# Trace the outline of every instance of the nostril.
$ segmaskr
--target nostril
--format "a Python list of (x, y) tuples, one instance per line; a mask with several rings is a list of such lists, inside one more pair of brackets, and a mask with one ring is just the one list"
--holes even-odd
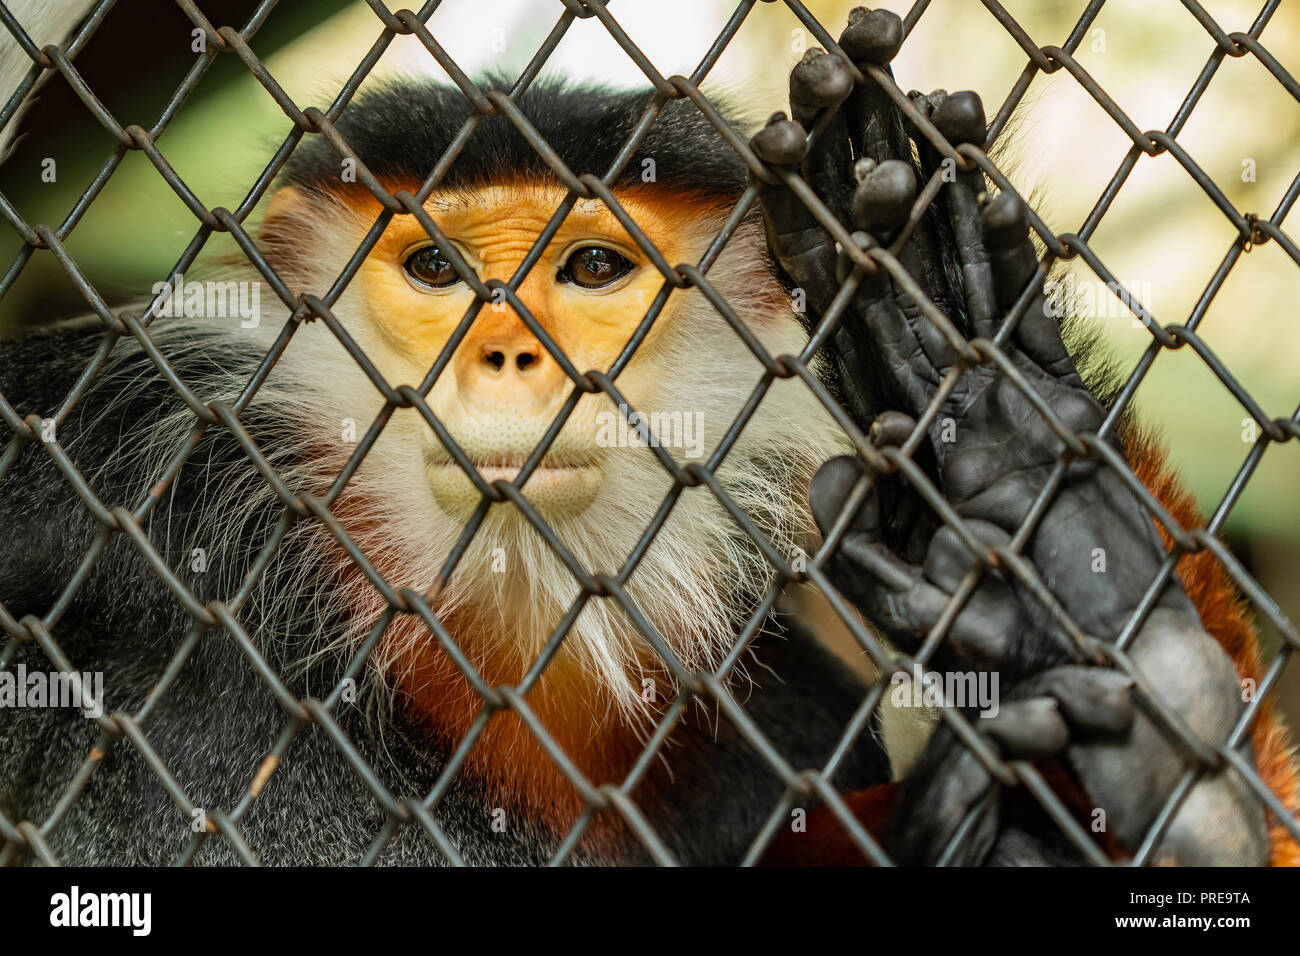
[(519, 371), (523, 372), (537, 361), (538, 357), (532, 353), (522, 352), (516, 356), (516, 366)]
[(485, 361), (492, 366), (495, 370), (499, 371), (504, 367), (505, 361), (505, 356), (503, 352), (496, 350), (485, 350), (484, 355)]

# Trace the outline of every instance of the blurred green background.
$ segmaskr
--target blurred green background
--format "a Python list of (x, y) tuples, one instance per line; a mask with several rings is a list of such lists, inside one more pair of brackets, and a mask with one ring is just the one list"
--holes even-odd
[[(1143, 157), (1090, 242), (1095, 252), (1163, 324), (1184, 322), (1235, 237), (1234, 229), (1174, 159)], [(1269, 216), (1300, 169), (1300, 106), (1252, 56), (1225, 60), (1178, 140), (1240, 210)], [(1034, 79), (1013, 134), (1013, 182), (1040, 197), (1039, 212), (1058, 233), (1078, 230), (1129, 148), (1128, 138), (1065, 70)], [(1215, 48), (1211, 37), (1178, 0), (1110, 0), (1076, 53), (1080, 62), (1141, 129), (1165, 129)], [(1300, 269), (1272, 242), (1241, 258), (1198, 330), (1271, 417), (1291, 416), (1300, 401)], [(160, 140), (161, 151), (205, 204), (235, 207), (291, 124), (235, 56), (221, 56)], [(195, 220), (140, 152), (131, 152), (66, 243), (79, 266), (109, 302), (141, 294), (161, 279), (194, 235)], [(1208, 511), (1220, 500), (1251, 447), (1243, 438), (1245, 413), (1189, 348), (1159, 356), (1136, 396), (1144, 420), (1159, 427), (1176, 463)], [(170, 0), (118, 2), (77, 64), (118, 121), (150, 127), (192, 61), (190, 24)], [(60, 81), (50, 85), (24, 120), (25, 135), (0, 171), (0, 190), (29, 222), (59, 223), (114, 147), (111, 139)], [(325, 106), (382, 31), (373, 11), (360, 0), (284, 0), (250, 44), (297, 104)], [(987, 10), (974, 0), (934, 0), (894, 64), (903, 88), (976, 89), (993, 115), (1021, 74), (1027, 57)], [(1228, 541), (1293, 619), (1300, 619), (1300, 442), (1270, 448), (1227, 521)], [(470, 75), (489, 67), (520, 70), (553, 25), (562, 5), (538, 0), (447, 0), (429, 21), (432, 32)], [(739, 102), (758, 119), (783, 106), (787, 70), (814, 41), (784, 4), (758, 4), (704, 86), (710, 95)], [(610, 9), (662, 74), (690, 73), (734, 8), (731, 0), (615, 0)], [(10, 332), (82, 312), (86, 306), (47, 252), (39, 252), (0, 304), (0, 331)], [(550, 72), (642, 87), (646, 80), (594, 19), (576, 23), (547, 67)], [(1011, 0), (1004, 5), (1039, 45), (1061, 45), (1085, 6), (1083, 0)], [(1300, 76), (1300, 3), (1285, 3), (1274, 15), (1261, 40), (1285, 68)], [(1127, 371), (1151, 339), (1118, 307), (1095, 322)], [(414, 38), (399, 38), (389, 46), (372, 77), (395, 73), (444, 75)], [(1261, 3), (1203, 0), (1205, 7), (1228, 32), (1249, 29)], [(250, 0), (199, 0), (213, 24), (241, 24), (255, 6)], [(812, 0), (806, 6), (837, 36), (853, 3)], [(1288, 698), (1300, 700), (1300, 668), (1290, 668)], [(231, 253), (234, 243), (217, 235), (205, 254)], [(41, 182), (42, 160), (57, 161), (57, 182)], [(0, 252), (11, 262), (21, 243), (11, 232)], [(1097, 282), (1084, 265), (1075, 264), (1078, 285)], [(905, 14), (912, 4), (891, 0), (883, 5)]]

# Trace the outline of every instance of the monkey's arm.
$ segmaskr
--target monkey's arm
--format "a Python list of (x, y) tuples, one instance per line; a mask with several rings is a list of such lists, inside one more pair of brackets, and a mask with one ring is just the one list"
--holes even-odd
[[(971, 722), (1005, 757), (1035, 760), (1061, 754), (1121, 845), (1136, 849), (1187, 767), (1189, 758), (1153, 720), (1147, 701), (1161, 700), (1178, 722), (1212, 749), (1226, 743), (1244, 709), (1238, 674), (1177, 581), (1166, 583), (1126, 650), (1135, 670), (1126, 678), (1098, 667), (1098, 642), (1115, 641), (1157, 577), (1166, 549), (1138, 497), (1098, 452), (1067, 463), (1058, 487), (1019, 549), (1033, 572), (1017, 567), (1008, 549), (1061, 458), (1063, 445), (1043, 414), (1044, 406), (1072, 434), (1096, 435), (1106, 415), (1079, 377), (1039, 287), (1013, 334), (998, 341), (1011, 373), (991, 362), (967, 366), (955, 383), (945, 381), (960, 364), (957, 341), (944, 333), (901, 281), (883, 268), (862, 278), (833, 338), (849, 410), (864, 424), (888, 410), (905, 426), (887, 443), (901, 445), (943, 387), (946, 391), (914, 458), (960, 516), (969, 538), (938, 522), (899, 474), (879, 476), (827, 569), (838, 586), (904, 652), (927, 650), (929, 667), (942, 671), (992, 670), (1001, 674), (1004, 702), (998, 718)], [(778, 116), (753, 140), (756, 153), (775, 165), (796, 166), (835, 215), (864, 229), (853, 237), (864, 250), (889, 243), (906, 221), (919, 187), (897, 108), (873, 81), (854, 89), (843, 60), (811, 53), (790, 77), (794, 118), (808, 123), (820, 108), (836, 112), (805, 156), (803, 128)], [(965, 339), (995, 340), (1008, 310), (1038, 276), (1023, 205), (1009, 193), (988, 199), (982, 173), (956, 172), (896, 259)], [(889, 836), (902, 860), (935, 861), (969, 813), (978, 821), (955, 862), (1040, 862), (1056, 858), (1044, 835), (1026, 834), (982, 763), (944, 725), (900, 793)], [(1266, 828), (1260, 802), (1234, 770), (1210, 766), (1181, 805), (1159, 846), (1159, 857), (1182, 863), (1259, 863), (1268, 858)], [(821, 315), (853, 268), (791, 189), (779, 185), (763, 191), (769, 241), (777, 262)], [(951, 143), (984, 141), (984, 116), (975, 94), (936, 94), (912, 100)], [(886, 64), (897, 49), (902, 27), (892, 13), (855, 13), (840, 46), (857, 61)], [(833, 525), (861, 473), (856, 461), (829, 462), (812, 487), (813, 506), (825, 531)], [(986, 569), (936, 649), (925, 638), (976, 563)], [(928, 179), (939, 167), (939, 155), (918, 135), (921, 172)], [(1086, 637), (1082, 645), (1049, 606), (1053, 600)], [(1131, 680), (1143, 686), (1136, 714), (1127, 690)], [(1125, 448), (1111, 435), (1106, 446), (1121, 459)], [(1029, 584), (1035, 575), (1052, 598)]]

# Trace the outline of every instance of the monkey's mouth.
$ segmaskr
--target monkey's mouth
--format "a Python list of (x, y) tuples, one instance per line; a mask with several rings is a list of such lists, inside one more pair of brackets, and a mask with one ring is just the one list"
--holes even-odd
[[(546, 456), (530, 474), (521, 489), (524, 498), (541, 512), (552, 514), (576, 514), (586, 509), (594, 499), (600, 484), (601, 472), (596, 463), (556, 459)], [(443, 510), (459, 516), (479, 505), (482, 495), (465, 470), (441, 449), (435, 451), (426, 446), (424, 457), (426, 474), (437, 502)], [(471, 463), (488, 485), (498, 481), (516, 483), (527, 455), (497, 455)]]

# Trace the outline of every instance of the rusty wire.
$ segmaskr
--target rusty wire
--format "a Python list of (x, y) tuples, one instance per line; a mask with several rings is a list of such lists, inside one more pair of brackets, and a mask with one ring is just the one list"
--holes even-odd
[[(850, 65), (857, 82), (878, 82), (943, 157), (985, 173), (1000, 190), (1016, 191), (988, 154), (1037, 75), (1066, 70), (1133, 142), (1087, 219), (1076, 232), (1054, 234), (1030, 207), (1030, 220), (1045, 249), (1039, 273), (991, 340), (966, 341), (937, 307), (920, 296), (924, 315), (941, 328), (961, 357), (902, 447), (874, 448), (810, 368), (865, 271), (883, 269), (908, 282), (895, 254), (939, 191), (938, 173), (922, 192), (907, 228), (892, 246), (863, 252), (796, 173), (766, 166), (698, 88), (744, 22), (773, 0), (742, 0), (691, 76), (663, 76), (623, 31), (604, 0), (558, 0), (555, 25), (510, 89), (483, 90), (463, 72), (424, 25), (441, 1), (392, 12), (379, 0), (366, 0), (380, 22), (378, 38), (326, 109), (296, 105), (248, 45), (277, 3), (264, 0), (242, 28), (212, 25), (192, 0), (176, 1), (208, 43), (149, 128), (114, 118), (83, 80), (72, 62), (100, 25), (111, 2), (103, 0), (66, 44), (38, 49), (1, 2), (0, 17), (33, 64), (0, 111), (3, 130), (49, 71), (60, 73), (116, 144), (71, 211), (58, 225), (29, 224), (0, 196), (0, 213), (24, 243), (0, 281), (3, 297), (38, 249), (48, 249), (104, 326), (103, 343), (54, 416), (57, 425), (78, 405), (120, 339), (133, 337), (194, 416), (192, 437), (164, 468), (149, 495), (133, 505), (102, 501), (57, 441), (41, 441), (41, 419), (23, 415), (0, 394), (0, 417), (12, 434), (0, 455), (0, 483), (30, 444), (45, 449), (100, 526), (75, 575), (48, 613), (16, 620), (0, 602), (1, 666), (9, 665), (21, 644), (35, 642), (61, 672), (78, 673), (58, 644), (59, 619), (115, 534), (126, 534), (193, 621), (139, 712), (102, 715), (95, 750), (135, 747), (188, 822), (196, 806), (148, 740), (149, 717), (206, 631), (222, 629), (235, 640), (286, 713), (282, 732), (238, 805), (208, 813), (208, 829), (193, 835), (179, 862), (191, 862), (205, 841), (219, 833), (245, 862), (258, 862), (239, 826), (295, 737), (313, 723), (327, 734), (388, 816), (364, 862), (373, 862), (403, 827), (421, 828), (452, 864), (461, 858), (438, 822), (438, 805), (491, 716), (506, 709), (520, 716), (586, 805), (553, 857), (566, 862), (597, 813), (617, 813), (657, 862), (675, 861), (635, 802), (635, 790), (693, 698), (712, 704), (754, 748), (786, 788), (747, 852), (745, 863), (758, 862), (798, 800), (815, 799), (827, 805), (868, 860), (890, 863), (880, 844), (855, 818), (834, 784), (839, 762), (869, 725), (893, 673), (924, 670), (980, 577), (982, 565), (971, 570), (915, 656), (892, 654), (858, 619), (823, 571), (854, 509), (881, 475), (900, 472), (978, 554), (986, 551), (912, 457), (960, 376), (973, 364), (995, 365), (1032, 399), (1062, 442), (1058, 463), (1010, 544), (987, 556), (1046, 603), (1081, 649), (1096, 649), (1019, 555), (1073, 460), (1093, 456), (1122, 477), (1173, 541), (1166, 561), (1122, 631), (1100, 647), (1112, 665), (1136, 675), (1126, 651), (1182, 556), (1208, 550), (1284, 639), (1226, 744), (1207, 746), (1157, 697), (1138, 684), (1139, 703), (1186, 757), (1187, 769), (1132, 860), (1146, 864), (1193, 784), (1209, 769), (1237, 773), (1278, 820), (1300, 840), (1300, 826), (1240, 750), (1300, 639), (1300, 632), (1217, 536), (1267, 448), (1300, 437), (1300, 408), (1288, 419), (1271, 420), (1196, 330), (1235, 262), (1255, 244), (1272, 239), (1300, 267), (1300, 251), (1281, 225), (1300, 192), (1299, 174), (1268, 218), (1238, 210), (1176, 139), (1225, 58), (1252, 56), (1299, 102), (1300, 86), (1259, 39), (1281, 0), (1267, 0), (1248, 32), (1228, 33), (1194, 0), (1181, 0), (1212, 40), (1208, 60), (1166, 130), (1141, 131), (1073, 56), (1106, 0), (1091, 0), (1061, 46), (1040, 46), (996, 0), (981, 1), (1026, 55), (1024, 70), (990, 122), (983, 146), (951, 146), (884, 71)], [(515, 506), (569, 567), (581, 591), (519, 686), (490, 686), (477, 672), (419, 592), (393, 590), (331, 513), (331, 507), (391, 416), (399, 408), (415, 409), (474, 482), (483, 499), (439, 573), (438, 584), (449, 579), (492, 505)], [(675, 484), (618, 574), (593, 574), (578, 563), (520, 491), (582, 395), (600, 391), (635, 416), (616, 381), (674, 290), (698, 287), (742, 337), (763, 371), (750, 400), (707, 461), (681, 466), (653, 442), (649, 443)], [(335, 720), (343, 683), (323, 699), (296, 697), (262, 656), (239, 611), (295, 523), (321, 521), (388, 604), (344, 673), (355, 674), (396, 615), (416, 614), (482, 699), (482, 710), (427, 795), (397, 795), (387, 789)], [(393, 215), (413, 215), (436, 242), (442, 233), (423, 207), (484, 117), (508, 118), (569, 190), (515, 274), (507, 282), (484, 282), (443, 242), (477, 298), (420, 384), (395, 386), (382, 377), (331, 310)], [(64, 247), (68, 237), (130, 150), (140, 150), (198, 221), (196, 233), (167, 275), (185, 274), (214, 232), (227, 232), (293, 316), (235, 401), (205, 403), (178, 377), (149, 334), (164, 295), (140, 313), (118, 313), (104, 301)], [(596, 786), (571, 762), (525, 701), (587, 601), (618, 601), (671, 672), (679, 687), (631, 772), (618, 785)], [(803, 579), (821, 588), (879, 672), (825, 767), (791, 766), (732, 696), (727, 679), (788, 583)], [(714, 473), (772, 383), (781, 377), (801, 379), (845, 430), (868, 467), (840, 521), (804, 571), (796, 571), (729, 497)], [(683, 489), (705, 485), (770, 561), (775, 577), (716, 673), (688, 671), (628, 597), (624, 587)], [(1164, 351), (1192, 347), (1262, 432), (1204, 528), (1181, 528), (1107, 442), (1153, 363)], [(569, 400), (514, 482), (484, 480), (424, 400), (483, 305), (500, 293), (573, 381)], [(1055, 261), (1080, 257), (1145, 325), (1152, 339), (1095, 434), (1074, 434), (1057, 419), (1001, 350)], [(799, 355), (767, 355), (709, 284), (708, 269), (766, 184), (783, 180), (795, 189), (853, 260), (854, 270)], [(519, 299), (515, 292), (579, 197), (603, 199), (663, 276), (663, 286), (616, 363), (604, 371), (576, 369)], [(386, 401), (335, 482), (319, 497), (290, 492), (244, 430), (239, 417), (303, 319), (325, 322)], [(1163, 326), (1110, 274), (1088, 242), (1141, 156), (1172, 155), (1238, 231), (1186, 322)], [(284, 506), (282, 516), (240, 587), (225, 600), (201, 603), (156, 550), (142, 526), (208, 429), (229, 429)], [(749, 168), (750, 182), (723, 230), (698, 263), (670, 263), (620, 207), (610, 190), (665, 105), (676, 98), (692, 101)], [(268, 264), (244, 224), (300, 141), (321, 136), (356, 164), (357, 178), (382, 206), (376, 224), (329, 289), (296, 297)], [(655, 95), (611, 168), (601, 177), (570, 171), (515, 106), (575, 20), (597, 18), (644, 74)], [(414, 35), (469, 101), (474, 111), (416, 192), (388, 193), (334, 126), (393, 38)], [(282, 109), (291, 129), (235, 209), (205, 207), (168, 162), (158, 142), (217, 56), (236, 56)], [(1000, 783), (1025, 786), (1085, 859), (1108, 862), (1032, 764), (1002, 761), (957, 708), (944, 705), (939, 713)], [(92, 778), (100, 757), (88, 755), (50, 815), (42, 821), (0, 819), (0, 863), (30, 855), (45, 863), (60, 863), (46, 839)], [(826, 51), (845, 56), (829, 33), (798, 0), (782, 0)], [(909, 35), (930, 4), (917, 0), (903, 20)], [(949, 855), (970, 832), (963, 826), (950, 844)]]

